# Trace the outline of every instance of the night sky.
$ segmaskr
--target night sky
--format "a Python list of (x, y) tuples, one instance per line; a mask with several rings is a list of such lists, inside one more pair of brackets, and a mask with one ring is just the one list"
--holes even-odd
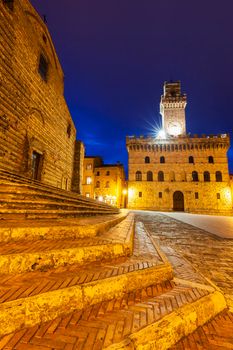
[[(47, 17), (47, 24), (65, 74), (65, 97), (77, 129), (77, 138), (85, 143), (87, 155), (101, 155), (107, 163), (123, 162), (127, 166), (127, 153), (125, 145), (125, 135), (144, 135), (150, 133), (154, 126), (162, 124), (159, 112), (159, 104), (164, 81), (171, 80), (180, 80), (183, 92), (187, 93), (188, 101), (186, 112), (187, 132), (198, 134), (214, 134), (230, 132), (232, 139), (233, 133), (233, 22), (233, 0), (216, 1), (210, 0), (197, 0), (193, 1), (179, 0), (31, 0), (38, 12)], [(233, 146), (228, 153), (230, 160), (230, 170), (233, 174)]]

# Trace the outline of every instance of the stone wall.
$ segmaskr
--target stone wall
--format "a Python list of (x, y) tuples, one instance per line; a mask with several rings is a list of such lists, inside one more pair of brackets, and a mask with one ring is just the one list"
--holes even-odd
[(39, 173), (37, 179), (45, 183), (64, 188), (70, 189), (73, 169), (74, 145), (76, 131), (63, 95), (64, 86), (63, 82), (64, 76), (49, 33), (47, 27), (28, 0), (17, 0), (9, 4), (0, 1), (0, 128), (0, 167), (28, 177), (33, 177), (33, 161), (32, 156), (37, 157)]
[(83, 143), (79, 140), (78, 139), (75, 143), (74, 161), (73, 168), (72, 187), (72, 191), (80, 194), (82, 193), (83, 177), (84, 156), (85, 152), (85, 148)]
[[(184, 210), (188, 212), (195, 212), (225, 214), (230, 214), (232, 211), (232, 199), (230, 185), (230, 180), (228, 168), (227, 151), (229, 147), (229, 137), (226, 135), (221, 135), (214, 137), (204, 137), (200, 138), (180, 137), (172, 138), (165, 140), (157, 140), (149, 138), (127, 138), (127, 145), (129, 157), (128, 208), (142, 209), (140, 208), (149, 209), (170, 211), (174, 208), (173, 196), (176, 191), (182, 191), (184, 198)], [(222, 177), (222, 182), (216, 182), (216, 172), (221, 171)], [(209, 172), (210, 177), (210, 181), (204, 181), (204, 172)], [(162, 170), (164, 177), (164, 181), (159, 181), (158, 174)], [(195, 170), (198, 174), (198, 181), (194, 181), (192, 174)], [(141, 171), (141, 180), (136, 181), (136, 173)], [(148, 180), (148, 172), (151, 171), (153, 178)], [(189, 163), (189, 156), (193, 157), (193, 163)], [(210, 163), (209, 157), (213, 157), (213, 163)], [(146, 164), (146, 157), (149, 157), (149, 162)], [(161, 157), (164, 157), (164, 163), (161, 163)]]

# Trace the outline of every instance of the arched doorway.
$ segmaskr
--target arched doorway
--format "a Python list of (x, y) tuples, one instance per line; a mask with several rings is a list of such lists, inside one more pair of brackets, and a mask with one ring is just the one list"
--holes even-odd
[(176, 211), (184, 211), (184, 196), (182, 192), (180, 191), (176, 191), (175, 193), (174, 191), (173, 198), (173, 210)]

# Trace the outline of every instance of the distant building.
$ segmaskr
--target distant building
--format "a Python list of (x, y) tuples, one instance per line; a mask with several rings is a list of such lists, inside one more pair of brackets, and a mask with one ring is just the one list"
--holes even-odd
[(119, 208), (125, 205), (124, 201), (125, 197), (124, 196), (123, 191), (125, 187), (125, 177), (124, 168), (122, 164), (103, 164), (101, 157), (84, 157), (84, 164), (83, 185), (82, 187), (83, 191), (83, 195), (106, 203), (115, 206)]
[(44, 22), (32, 6), (28, 0), (0, 1), (0, 35), (1, 39), (0, 62), (0, 74), (1, 78), (0, 93), (0, 168), (12, 172), (58, 187), (70, 190), (71, 188), (76, 130), (64, 98), (64, 75), (47, 27)]
[(212, 214), (232, 214), (232, 198), (228, 165), (227, 153), (230, 143), (229, 135), (225, 134), (205, 136), (191, 136), (186, 133), (186, 124), (185, 109), (187, 102), (187, 96), (181, 93), (181, 87), (180, 82), (165, 82), (164, 87), (164, 93), (161, 98), (160, 107), (160, 112), (162, 116), (162, 129), (153, 137), (127, 137), (126, 141), (128, 153), (129, 180), (128, 185), (128, 208), (170, 211), (181, 211)]
[(83, 174), (82, 193), (85, 196), (90, 198), (95, 199), (95, 168), (103, 164), (103, 161), (101, 157), (93, 156), (95, 157), (86, 157), (88, 156), (84, 157)]

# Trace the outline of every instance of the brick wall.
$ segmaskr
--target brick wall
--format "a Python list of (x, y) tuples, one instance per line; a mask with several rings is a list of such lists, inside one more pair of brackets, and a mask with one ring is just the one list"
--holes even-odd
[[(49, 33), (47, 27), (31, 5), (28, 0), (14, 0), (12, 9), (0, 0), (0, 126), (0, 167), (31, 177), (32, 173), (32, 154), (40, 155), (39, 177), (41, 181), (55, 186), (70, 189), (73, 169), (74, 145), (76, 131), (64, 98), (63, 92), (64, 88), (63, 83), (64, 76)], [(41, 55), (45, 58), (48, 69), (45, 80), (38, 71)]]

